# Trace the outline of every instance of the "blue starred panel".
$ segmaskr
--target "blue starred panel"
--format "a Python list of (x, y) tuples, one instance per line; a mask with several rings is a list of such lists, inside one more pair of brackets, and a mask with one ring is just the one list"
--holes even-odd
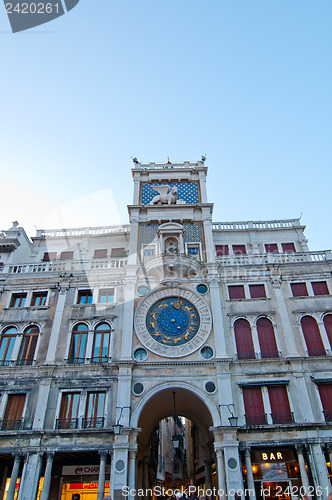
[(178, 199), (184, 200), (187, 204), (195, 204), (200, 202), (199, 195), (199, 189), (198, 182), (165, 183), (156, 183), (152, 184), (146, 183), (142, 183), (141, 188), (141, 202), (144, 206), (150, 203), (154, 196), (158, 195), (159, 193), (153, 190), (153, 185), (159, 186), (164, 185), (169, 185), (171, 189), (173, 186), (177, 186), (178, 195)]
[(202, 224), (200, 222), (197, 222), (193, 223), (185, 223), (183, 224), (184, 228), (184, 240), (186, 243), (195, 242), (203, 242)]
[(141, 245), (146, 245), (157, 241), (157, 232), (158, 224), (156, 223), (141, 223), (140, 226), (140, 241)]
[[(202, 223), (198, 222), (193, 223), (183, 223), (184, 231), (184, 240), (186, 243), (193, 242), (203, 242), (203, 238)], [(157, 241), (157, 235), (158, 223), (140, 223), (140, 241), (141, 245), (145, 245), (150, 244)]]

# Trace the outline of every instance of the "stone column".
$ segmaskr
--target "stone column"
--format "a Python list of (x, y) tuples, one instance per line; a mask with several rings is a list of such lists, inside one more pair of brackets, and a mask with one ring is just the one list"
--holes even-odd
[(54, 454), (53, 452), (49, 452), (51, 453), (47, 453), (47, 458), (46, 467), (44, 475), (44, 479), (43, 486), (40, 498), (40, 500), (48, 500), (49, 491), (50, 489), (51, 477), (52, 469)]
[[(137, 451), (135, 450), (129, 450), (129, 464), (128, 481), (128, 485), (130, 489), (130, 490), (135, 489), (136, 479), (136, 461)], [(135, 498), (135, 495), (130, 495), (130, 498)]]
[(21, 459), (21, 455), (20, 454), (16, 454), (15, 456), (14, 463), (12, 471), (11, 476), (9, 487), (7, 494), (7, 500), (12, 500), (14, 499), (16, 484), (18, 476)]
[(254, 348), (254, 352), (258, 354), (259, 358), (261, 357), (261, 352), (258, 335), (256, 324), (251, 324), (251, 326), (252, 337)]
[[(123, 307), (123, 329), (122, 338), (121, 353), (120, 360), (128, 360), (132, 361), (132, 340), (133, 336), (132, 333), (133, 325), (134, 307), (135, 289), (136, 281), (135, 276), (127, 275), (125, 279), (125, 299)], [(127, 268), (127, 273), (136, 273), (136, 265), (134, 270)]]
[(37, 492), (40, 477), (41, 461), (41, 455), (37, 453), (28, 453), (25, 462), (22, 474), (21, 479), (18, 497), (18, 500), (35, 500)]
[(54, 363), (57, 350), (57, 345), (59, 337), (62, 317), (65, 305), (66, 295), (67, 297), (67, 291), (69, 287), (69, 283), (61, 283), (61, 285), (59, 293), (55, 312), (53, 320), (52, 327), (45, 364), (52, 364)]
[(245, 462), (247, 474), (247, 488), (252, 491), (253, 493), (250, 492), (250, 499), (256, 500), (256, 496), (254, 480), (254, 475), (253, 477), (251, 458), (250, 448), (246, 448), (244, 451), (245, 457)]
[(218, 496), (221, 500), (226, 498), (226, 483), (225, 468), (223, 454), (222, 448), (216, 448), (217, 465), (218, 481)]
[(312, 451), (312, 456), (316, 467), (316, 471), (318, 482), (317, 480), (316, 489), (319, 485), (322, 489), (322, 499), (325, 500), (327, 499), (327, 491), (330, 492), (331, 490), (331, 484), (328, 476), (328, 472), (326, 464), (326, 460), (324, 455), (320, 444), (311, 444), (310, 447)]
[(99, 452), (100, 458), (100, 466), (98, 482), (97, 500), (103, 500), (104, 496), (105, 488), (105, 479), (106, 467), (107, 451), (101, 451)]
[(220, 287), (220, 280), (216, 278), (209, 279), (209, 281), (211, 300), (212, 315), (213, 319), (215, 339), (216, 357), (219, 358), (223, 358), (227, 357), (226, 343), (225, 338), (225, 333), (223, 316), (222, 305)]
[(299, 356), (295, 343), (295, 340), (293, 331), (283, 293), (281, 286), (282, 281), (280, 276), (274, 271), (270, 270), (271, 281), (274, 289), (275, 296), (277, 301), (279, 312), (280, 322), (284, 333), (283, 337), (285, 341), (287, 351), (287, 355), (292, 357)]
[(303, 452), (303, 446), (301, 445), (297, 445), (296, 448), (297, 453), (298, 457), (302, 485), (305, 489), (305, 491), (308, 491), (309, 485), (310, 485), (307, 473)]

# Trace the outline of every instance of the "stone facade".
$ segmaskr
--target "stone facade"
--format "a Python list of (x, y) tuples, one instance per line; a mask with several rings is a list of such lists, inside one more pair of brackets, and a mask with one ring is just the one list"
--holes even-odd
[(331, 352), (332, 347), (331, 252), (310, 252), (300, 220), (216, 223), (212, 221), (213, 204), (208, 201), (206, 190), (207, 168), (203, 162), (179, 164), (135, 164), (133, 204), (128, 206), (130, 224), (123, 226), (38, 231), (32, 242), (18, 223), (0, 234), (0, 322), (1, 330), (0, 358), (0, 466), (0, 498), (13, 500), (19, 479), (18, 500), (55, 500), (72, 500), (72, 483), (84, 498), (84, 484), (89, 482), (98, 500), (110, 491), (113, 499), (123, 498), (122, 487), (149, 488), (155, 484), (157, 465), (152, 459), (151, 434), (161, 420), (174, 414), (174, 396), (177, 414), (190, 419), (198, 450), (190, 455), (193, 461), (190, 484), (219, 489), (219, 495), (288, 499), (286, 487), (292, 488), (292, 497), (301, 486), (326, 499), (331, 487), (330, 477), (332, 402)]

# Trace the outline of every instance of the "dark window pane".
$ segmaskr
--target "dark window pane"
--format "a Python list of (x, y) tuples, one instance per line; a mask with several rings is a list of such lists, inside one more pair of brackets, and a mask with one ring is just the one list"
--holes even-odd
[(219, 256), (225, 256), (229, 255), (229, 249), (228, 245), (216, 245), (216, 255)]
[(107, 258), (107, 249), (98, 249), (94, 251), (94, 258)]
[(229, 298), (232, 299), (241, 299), (245, 298), (245, 294), (244, 287), (243, 285), (230, 285), (229, 287), (228, 285)]
[(306, 288), (306, 283), (291, 283), (291, 288), (293, 296), (293, 297), (308, 296), (307, 287)]
[(54, 261), (56, 258), (57, 253), (55, 252), (45, 252), (43, 257), (43, 261)]
[(283, 252), (288, 253), (294, 253), (295, 251), (295, 247), (294, 243), (282, 243), (282, 246)]
[(73, 251), (63, 251), (65, 252), (61, 252), (60, 259), (63, 260), (68, 260), (73, 259), (74, 253)]
[(264, 298), (266, 297), (265, 288), (264, 284), (257, 284), (253, 285), (249, 285), (250, 294), (251, 298)]
[(233, 254), (237, 255), (242, 254), (246, 254), (246, 249), (245, 245), (234, 245), (232, 246), (233, 250)]
[(278, 253), (278, 245), (275, 243), (271, 243), (269, 244), (265, 244), (265, 251), (268, 253)]
[(312, 282), (313, 291), (315, 296), (318, 295), (329, 295), (329, 292), (328, 287), (326, 281), (322, 281), (320, 282)]

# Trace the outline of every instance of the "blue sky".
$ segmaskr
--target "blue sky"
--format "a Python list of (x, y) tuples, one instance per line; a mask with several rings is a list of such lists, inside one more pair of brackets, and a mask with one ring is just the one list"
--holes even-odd
[(197, 161), (203, 153), (207, 155), (209, 200), (214, 203), (214, 221), (262, 220), (302, 217), (311, 250), (332, 248), (330, 199), (332, 143), (332, 28), (332, 0), (81, 0), (73, 10), (55, 21), (25, 32), (12, 34), (4, 8), (0, 9), (1, 77), (1, 165), (2, 209), (0, 215), (0, 229), (7, 229), (16, 218), (32, 237), (36, 228), (105, 225), (127, 221), (126, 205), (132, 202), (131, 155), (143, 162), (165, 162), (168, 155), (172, 161)]

